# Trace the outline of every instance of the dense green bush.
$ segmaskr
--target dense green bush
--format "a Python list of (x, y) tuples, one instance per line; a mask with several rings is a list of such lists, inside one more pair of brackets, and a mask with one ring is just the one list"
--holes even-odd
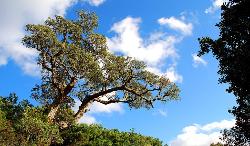
[[(66, 146), (64, 145), (71, 146), (135, 146), (161, 146), (162, 142), (158, 139), (151, 137), (144, 136), (140, 134), (134, 133), (134, 131), (126, 132), (121, 132), (116, 129), (111, 130), (104, 128), (100, 125), (96, 125), (76, 124), (72, 121), (67, 128), (63, 128), (57, 123), (53, 124), (49, 124), (47, 118), (47, 107), (34, 107), (27, 101), (16, 102), (18, 101), (17, 95), (11, 93), (9, 97), (0, 97), (0, 145), (7, 146), (20, 146), (18, 145), (27, 146), (41, 146), (39, 145), (46, 146)], [(60, 113), (58, 118), (66, 120), (68, 122), (72, 120), (70, 117), (73, 116), (72, 110), (66, 108), (62, 113), (68, 113), (64, 115)]]
[(6, 97), (0, 97), (0, 126), (1, 124), (0, 133), (0, 145), (4, 145), (8, 146), (15, 145), (45, 145), (43, 146), (50, 145), (53, 143), (62, 143), (63, 141), (60, 135), (59, 130), (59, 126), (55, 125), (52, 125), (47, 122), (47, 117), (44, 113), (45, 109), (38, 107), (33, 107), (29, 102), (24, 100), (18, 103), (18, 97), (14, 94), (10, 94), (10, 96), (5, 98)]
[(89, 126), (85, 124), (79, 124), (81, 125), (77, 125), (73, 126), (69, 129), (63, 132), (62, 136), (64, 137), (64, 144), (68, 145), (95, 146), (95, 145), (102, 146), (161, 146), (162, 142), (159, 140), (151, 137), (147, 137), (139, 134), (134, 133), (133, 131), (129, 132), (120, 132), (116, 129), (109, 130), (99, 125), (91, 125)]

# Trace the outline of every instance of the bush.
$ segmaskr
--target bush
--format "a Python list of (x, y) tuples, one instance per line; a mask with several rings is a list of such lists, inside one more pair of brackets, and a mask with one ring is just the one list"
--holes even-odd
[(17, 102), (18, 100), (17, 96), (11, 93), (9, 97), (0, 97), (0, 145), (7, 146), (20, 146), (18, 145), (27, 146), (35, 146), (39, 145), (48, 146), (65, 146), (63, 145), (72, 146), (161, 146), (162, 142), (158, 139), (151, 137), (135, 133), (133, 130), (129, 132), (121, 132), (116, 129), (111, 129), (111, 130), (104, 128), (100, 125), (75, 124), (72, 120), (71, 115), (73, 117), (72, 110), (66, 108), (61, 112), (57, 118), (59, 121), (64, 120), (70, 125), (66, 128), (62, 128), (59, 123), (54, 124), (48, 123), (47, 114), (47, 107), (33, 107), (29, 102), (25, 101)]
[(82, 124), (78, 125), (75, 125), (63, 132), (64, 144), (74, 146), (72, 145), (87, 146), (97, 146), (95, 145), (102, 146), (161, 146), (162, 142), (158, 139), (152, 137), (144, 136), (140, 134), (134, 133), (133, 131), (129, 132), (120, 132), (116, 129), (109, 130), (99, 125), (91, 125)]

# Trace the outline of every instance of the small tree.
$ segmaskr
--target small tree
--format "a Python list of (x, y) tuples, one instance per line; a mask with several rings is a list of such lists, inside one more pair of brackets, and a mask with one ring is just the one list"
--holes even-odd
[(30, 24), (26, 26), (27, 30), (30, 33), (23, 38), (23, 42), (27, 47), (36, 49), (38, 53), (37, 63), (41, 66), (42, 83), (34, 88), (32, 96), (45, 105), (49, 107), (48, 118), (49, 122), (53, 122), (59, 109), (63, 107), (70, 107), (77, 98), (82, 102), (78, 111), (73, 115), (76, 122), (82, 117), (84, 113), (88, 111), (89, 105), (93, 102), (98, 102), (103, 104), (120, 103), (126, 103), (132, 108), (138, 108), (142, 107), (151, 108), (156, 100), (165, 102), (171, 100), (179, 99), (179, 90), (175, 84), (165, 77), (156, 75), (147, 71), (145, 63), (141, 62), (129, 57), (118, 56), (109, 52), (106, 44), (106, 40), (104, 36), (93, 32), (97, 26), (97, 16), (92, 13), (88, 13), (81, 11), (77, 20), (67, 20), (60, 16), (56, 16), (54, 19), (48, 18), (43, 25), (38, 25)]
[(214, 40), (208, 37), (205, 37), (199, 40), (201, 49), (198, 55), (202, 55), (211, 51), (216, 58), (219, 62), (219, 69), (218, 74), (221, 76), (219, 80), (220, 83), (228, 83), (230, 87), (226, 90), (230, 93), (232, 92), (236, 97), (237, 106), (233, 107), (234, 108), (228, 112), (232, 113), (236, 118), (236, 126), (229, 130), (225, 130), (223, 140), (229, 145), (236, 145), (238, 146), (249, 145), (250, 141), (250, 75), (250, 65), (249, 67), (250, 59), (250, 10), (249, 8), (250, 4), (250, 0), (229, 0), (229, 2), (225, 3), (222, 7), (221, 21), (216, 25), (220, 30), (220, 34), (218, 39)]

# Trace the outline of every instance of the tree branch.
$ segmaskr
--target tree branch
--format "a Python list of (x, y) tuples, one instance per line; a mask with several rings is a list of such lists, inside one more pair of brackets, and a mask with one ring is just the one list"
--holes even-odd
[(72, 77), (70, 83), (65, 87), (63, 91), (63, 95), (65, 96), (71, 92), (71, 91), (74, 87), (77, 81), (78, 80), (74, 77)]
[(142, 93), (138, 93), (135, 91), (131, 89), (125, 87), (125, 91), (129, 92), (135, 95), (140, 97), (145, 100), (145, 102), (151, 105), (152, 108), (153, 106), (153, 101), (145, 98), (143, 95), (147, 94), (146, 93), (158, 90), (161, 90), (158, 88), (148, 89), (144, 92)]
[(109, 90), (102, 91), (86, 97), (83, 99), (81, 105), (79, 106), (79, 110), (77, 112), (74, 116), (76, 121), (77, 122), (86, 110), (87, 107), (90, 102), (95, 100), (95, 99), (99, 97), (115, 91), (122, 90), (124, 90), (125, 86), (124, 85), (122, 86), (116, 87), (108, 89)]
[(122, 102), (123, 103), (128, 103), (134, 100), (125, 100), (113, 99), (106, 101), (98, 99), (94, 99), (94, 101), (107, 105), (107, 104), (116, 103)]

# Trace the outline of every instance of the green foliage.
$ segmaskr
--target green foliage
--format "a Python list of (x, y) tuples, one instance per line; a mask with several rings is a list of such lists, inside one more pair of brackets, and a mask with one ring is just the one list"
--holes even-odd
[(18, 103), (18, 98), (16, 94), (15, 93), (11, 93), (8, 97), (1, 97), (0, 95), (0, 106), (1, 110), (5, 113), (6, 119), (16, 122), (20, 119), (21, 119), (22, 115), (23, 112), (26, 107), (31, 106), (33, 106), (26, 100), (24, 100)]
[(0, 145), (2, 145), (11, 146), (15, 144), (16, 140), (15, 138), (16, 136), (15, 132), (10, 122), (6, 118), (6, 113), (4, 112), (0, 109)]
[(40, 108), (28, 108), (30, 107), (26, 108), (24, 112), (23, 117), (20, 122), (17, 126), (16, 131), (18, 135), (18, 141), (19, 141), (21, 145), (41, 145), (48, 146), (54, 143), (60, 143), (64, 142), (60, 135), (59, 130), (59, 126), (55, 125), (52, 125), (47, 122), (47, 116), (42, 112), (44, 111)]
[(47, 116), (44, 108), (34, 107), (26, 100), (24, 100), (18, 103), (18, 98), (15, 94), (11, 94), (7, 97), (0, 97), (0, 117), (1, 115), (0, 122), (1, 126), (0, 131), (0, 145), (22, 145), (26, 146), (31, 145), (42, 145), (47, 146), (53, 143), (60, 143), (63, 141), (60, 135), (59, 130), (59, 126), (55, 125), (52, 125), (47, 122)]
[(64, 145), (68, 145), (71, 146), (75, 145), (84, 146), (132, 146), (161, 146), (162, 142), (157, 139), (150, 137), (143, 136), (139, 134), (134, 133), (133, 131), (129, 132), (120, 132), (116, 129), (110, 130), (104, 128), (99, 125), (90, 125), (90, 126), (83, 124), (78, 125), (74, 126), (67, 130), (62, 134), (65, 140)]
[(218, 73), (220, 76), (219, 83), (228, 83), (230, 87), (226, 90), (230, 93), (232, 92), (236, 97), (237, 106), (233, 107), (234, 108), (228, 112), (232, 113), (236, 118), (236, 126), (229, 130), (225, 130), (223, 140), (227, 142), (228, 145), (236, 145), (238, 146), (249, 145), (250, 141), (250, 83), (250, 67), (249, 65), (250, 59), (250, 9), (249, 8), (250, 2), (249, 0), (229, 0), (229, 2), (221, 6), (222, 9), (221, 20), (216, 26), (220, 28), (220, 34), (218, 39), (214, 40), (208, 37), (206, 37), (199, 39), (201, 49), (198, 55), (202, 55), (211, 51), (212, 53), (219, 62), (219, 69)]
[[(47, 118), (47, 107), (32, 107), (32, 105), (27, 102), (22, 101), (18, 103), (18, 97), (14, 94), (12, 94), (8, 97), (0, 97), (0, 145), (7, 146), (20, 146), (18, 145), (27, 146), (41, 146), (39, 145), (48, 146), (52, 145), (57, 146), (67, 145), (70, 146), (114, 146), (161, 146), (162, 142), (158, 139), (153, 138), (134, 133), (134, 131), (128, 132), (119, 132), (117, 129), (109, 130), (98, 125), (75, 124), (72, 122), (67, 128), (61, 129), (59, 125), (48, 123)], [(59, 111), (58, 118), (65, 119), (62, 121), (70, 121), (70, 117), (72, 117), (72, 111), (66, 111), (63, 107), (64, 111)], [(14, 115), (19, 115), (14, 118), (10, 116), (5, 116), (11, 113)], [(17, 109), (19, 110), (12, 110)]]

